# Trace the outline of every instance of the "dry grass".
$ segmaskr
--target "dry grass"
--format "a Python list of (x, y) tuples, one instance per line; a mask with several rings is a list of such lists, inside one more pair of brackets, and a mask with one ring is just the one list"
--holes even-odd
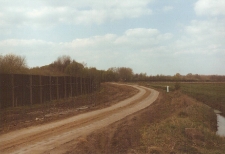
[(216, 129), (217, 125), (216, 116), (211, 108), (185, 95), (179, 91), (175, 91), (170, 93), (166, 93), (165, 90), (160, 90), (160, 94), (157, 100), (150, 106), (143, 110), (129, 116), (121, 120), (95, 132), (87, 136), (87, 142), (81, 142), (75, 146), (69, 153), (99, 153), (142, 154), (175, 154), (179, 154), (212, 153), (223, 154), (225, 150), (225, 138), (222, 138), (216, 135)]
[[(216, 133), (216, 127), (215, 129), (216, 121), (216, 116), (211, 108), (184, 95), (180, 92), (176, 92), (166, 93), (162, 91), (164, 94), (164, 98), (160, 101), (161, 105), (158, 108), (161, 106), (161, 112), (162, 116), (167, 118), (158, 122), (148, 124), (141, 129), (141, 145), (138, 149), (140, 153), (153, 153), (150, 149), (154, 146), (156, 150), (155, 153), (189, 153), (192, 154), (202, 153), (207, 154), (216, 153), (220, 154), (224, 153), (225, 149), (225, 138), (219, 137)], [(191, 130), (191, 133), (186, 131), (187, 130)]]

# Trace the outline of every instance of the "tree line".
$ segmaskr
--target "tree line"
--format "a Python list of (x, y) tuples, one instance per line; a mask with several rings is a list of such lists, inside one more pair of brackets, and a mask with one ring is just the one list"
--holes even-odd
[(45, 66), (39, 67), (29, 68), (26, 62), (26, 58), (21, 56), (10, 54), (4, 56), (0, 55), (0, 73), (11, 74), (32, 74), (36, 75), (57, 76), (64, 76), (66, 75), (84, 77), (92, 77), (103, 82), (116, 82), (120, 81), (124, 82), (147, 81), (155, 81), (153, 82), (161, 81), (174, 82), (172, 81), (189, 82), (225, 82), (225, 76), (219, 75), (201, 75), (188, 73), (187, 75), (182, 75), (178, 73), (172, 76), (170, 75), (151, 75), (149, 76), (145, 73), (134, 73), (132, 68), (126, 67), (112, 67), (107, 70), (99, 70), (94, 67), (89, 67), (84, 63), (80, 63), (73, 59), (69, 56), (64, 55), (59, 57), (54, 61), (50, 64)]

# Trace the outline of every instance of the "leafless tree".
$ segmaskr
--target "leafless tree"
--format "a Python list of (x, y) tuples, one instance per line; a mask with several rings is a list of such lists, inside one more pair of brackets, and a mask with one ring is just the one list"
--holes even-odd
[(8, 54), (4, 56), (0, 56), (0, 72), (3, 73), (22, 73), (27, 72), (25, 71), (29, 68), (27, 66), (25, 57), (15, 55), (11, 54)]
[(58, 70), (59, 71), (64, 72), (67, 66), (70, 65), (70, 64), (72, 61), (70, 57), (70, 56), (63, 55), (63, 56), (58, 57), (56, 61), (53, 62), (52, 66)]

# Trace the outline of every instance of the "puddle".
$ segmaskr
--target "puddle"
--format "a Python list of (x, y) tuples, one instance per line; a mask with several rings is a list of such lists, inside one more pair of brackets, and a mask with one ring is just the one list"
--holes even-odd
[(224, 117), (221, 115), (216, 111), (215, 112), (217, 116), (217, 124), (218, 128), (217, 133), (219, 136), (225, 137), (225, 117)]

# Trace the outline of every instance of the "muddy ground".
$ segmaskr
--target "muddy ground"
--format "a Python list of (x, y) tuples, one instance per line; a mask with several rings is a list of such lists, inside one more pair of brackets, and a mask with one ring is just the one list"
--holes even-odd
[(13, 108), (2, 110), (0, 112), (0, 134), (7, 133), (7, 132), (27, 127), (31, 126), (38, 125), (62, 119), (76, 115), (87, 112), (106, 107), (116, 103), (132, 96), (138, 92), (138, 90), (129, 86), (121, 86), (113, 84), (107, 83), (103, 83), (100, 90), (94, 93), (64, 100), (56, 101), (51, 102), (46, 104), (33, 106)]

